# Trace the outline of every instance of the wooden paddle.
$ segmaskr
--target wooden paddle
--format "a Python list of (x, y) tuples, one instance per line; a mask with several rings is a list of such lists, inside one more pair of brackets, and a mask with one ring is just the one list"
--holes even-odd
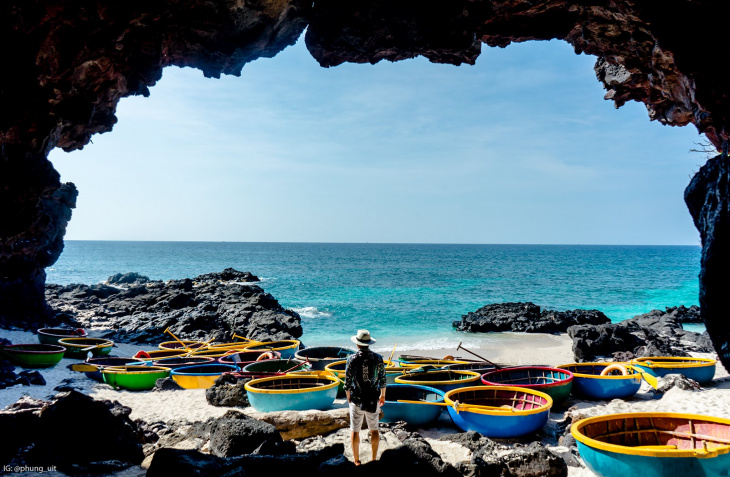
[(502, 369), (502, 367), (490, 361), (467, 349), (462, 346), (462, 342), (460, 342), (456, 349), (457, 351), (462, 350), (463, 350), (479, 358), (495, 367), (496, 370)]
[(163, 332), (163, 334), (166, 333), (170, 334), (177, 342), (181, 344), (184, 349), (189, 352), (192, 351), (190, 350), (192, 349), (187, 346), (170, 331), (169, 327), (167, 327)]
[[(455, 409), (459, 413), (458, 409), (463, 409), (467, 410), (476, 409), (495, 411), (508, 412), (512, 412), (515, 410), (512, 408), (505, 408), (493, 406), (474, 405), (462, 404), (458, 404)], [(448, 403), (442, 402), (423, 401), (405, 400), (398, 400), (395, 402), (402, 403), (416, 404), (435, 405), (449, 407), (454, 407)]]
[(390, 356), (389, 357), (388, 361), (390, 362), (388, 363), (392, 363), (392, 359), (394, 355), (397, 346), (397, 342), (396, 342)]
[(640, 368), (636, 366), (629, 364), (627, 367), (637, 372), (641, 377), (643, 379), (651, 386), (655, 389), (659, 388), (658, 387), (658, 382), (657, 378), (646, 372)]

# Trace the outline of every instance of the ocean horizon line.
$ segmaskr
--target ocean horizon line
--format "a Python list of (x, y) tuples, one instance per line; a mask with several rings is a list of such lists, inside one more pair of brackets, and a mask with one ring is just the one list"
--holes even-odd
[(303, 244), (312, 245), (442, 245), (465, 246), (515, 246), (566, 247), (688, 247), (701, 248), (701, 244), (612, 244), (590, 243), (501, 243), (453, 242), (360, 242), (292, 241), (225, 241), (203, 240), (135, 240), (89, 239), (66, 239), (65, 242), (104, 243), (151, 243), (162, 244), (169, 243), (192, 244), (196, 243), (213, 244), (292, 244), (299, 245)]

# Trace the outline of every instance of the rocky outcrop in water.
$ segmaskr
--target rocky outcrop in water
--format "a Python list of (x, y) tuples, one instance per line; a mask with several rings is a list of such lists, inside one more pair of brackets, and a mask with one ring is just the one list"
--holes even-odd
[(687, 313), (675, 306), (664, 311), (655, 310), (615, 324), (591, 325), (579, 325), (568, 328), (568, 334), (573, 340), (573, 353), (577, 362), (593, 361), (598, 357), (608, 357), (613, 356), (621, 362), (635, 357), (650, 356), (689, 356), (689, 352), (714, 352), (712, 342), (706, 332), (702, 334), (684, 330), (679, 320), (690, 321), (695, 311)]
[(475, 311), (462, 316), (462, 320), (453, 322), (453, 326), (459, 331), (478, 332), (501, 332), (510, 331), (514, 332), (555, 333), (566, 332), (570, 326), (582, 324), (596, 325), (606, 323), (610, 323), (610, 319), (598, 310), (576, 310), (562, 311), (542, 310), (538, 305), (529, 302), (525, 303), (503, 303), (489, 304)]
[(166, 336), (163, 332), (168, 327), (177, 337), (188, 339), (229, 341), (234, 332), (242, 336), (264, 341), (299, 338), (302, 334), (299, 314), (293, 311), (284, 309), (275, 298), (256, 285), (258, 278), (247, 272), (240, 272), (229, 268), (220, 273), (205, 274), (192, 279), (154, 281), (139, 275), (114, 275), (106, 283), (91, 285), (47, 285), (46, 300), (59, 319), (71, 320), (89, 328), (111, 330), (104, 336), (126, 342), (159, 342)]

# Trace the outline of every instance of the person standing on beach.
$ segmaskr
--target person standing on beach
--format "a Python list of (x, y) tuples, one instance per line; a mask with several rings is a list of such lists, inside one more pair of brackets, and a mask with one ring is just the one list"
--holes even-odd
[(360, 465), (359, 452), (360, 442), (359, 433), (365, 418), (370, 433), (372, 453), (372, 461), (376, 460), (379, 442), (379, 434), (378, 427), (380, 408), (385, 402), (386, 379), (383, 358), (370, 350), (369, 346), (377, 340), (372, 339), (368, 330), (358, 330), (356, 335), (350, 338), (358, 347), (358, 352), (348, 357), (346, 368), (345, 389), (349, 406), (351, 439), (354, 461), (356, 465)]

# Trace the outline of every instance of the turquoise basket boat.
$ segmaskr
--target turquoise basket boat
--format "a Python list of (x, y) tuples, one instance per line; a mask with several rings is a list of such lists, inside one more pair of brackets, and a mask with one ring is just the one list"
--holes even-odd
[(529, 367), (522, 367), (508, 368), (492, 371), (483, 375), (481, 379), (482, 383), (489, 386), (516, 386), (543, 392), (549, 395), (555, 404), (559, 404), (568, 399), (572, 388), (573, 374), (568, 370), (545, 367), (527, 366)]
[(632, 360), (631, 364), (636, 366), (649, 373), (657, 377), (663, 377), (669, 374), (681, 374), (702, 384), (710, 382), (714, 377), (716, 369), (716, 361), (711, 359), (684, 357), (643, 357)]
[(400, 384), (386, 386), (385, 404), (381, 408), (384, 414), (382, 422), (390, 423), (400, 421), (404, 421), (412, 426), (422, 426), (430, 424), (438, 419), (443, 410), (443, 406), (436, 405), (444, 402), (444, 393), (437, 389), (425, 386)]
[(312, 347), (299, 350), (295, 355), (296, 358), (302, 360), (308, 360), (311, 364), (313, 370), (324, 370), (326, 366), (333, 363), (344, 359), (346, 360), (350, 355), (355, 354), (355, 351), (351, 349), (338, 347)]
[(452, 390), (446, 393), (445, 398), (448, 412), (453, 422), (464, 431), (475, 431), (492, 438), (511, 438), (531, 434), (542, 428), (548, 420), (550, 409), (553, 403), (549, 395), (541, 392), (518, 387), (502, 386), (476, 386)]
[[(641, 375), (627, 363), (575, 363), (557, 366), (557, 368), (572, 372), (574, 376), (571, 393), (577, 397), (595, 400), (606, 400), (631, 397), (637, 393), (641, 385)], [(627, 375), (610, 375), (602, 376), (601, 372), (610, 365), (621, 365), (627, 368)]]
[(254, 409), (261, 412), (270, 412), (288, 410), (294, 410), (298, 411), (311, 409), (324, 410), (331, 407), (336, 397), (339, 379), (324, 372), (317, 375), (288, 375), (256, 379), (249, 381), (245, 385), (249, 402)]
[(432, 387), (444, 392), (467, 386), (472, 386), (480, 384), (480, 373), (469, 371), (438, 370), (431, 371), (409, 372), (395, 378), (395, 383), (427, 386)]
[(727, 477), (730, 473), (730, 420), (700, 415), (673, 413), (626, 413), (600, 416), (584, 419), (572, 425), (571, 432), (576, 439), (580, 455), (588, 468), (600, 477), (624, 477), (636, 475), (643, 477), (671, 477), (675, 476), (700, 477)]

